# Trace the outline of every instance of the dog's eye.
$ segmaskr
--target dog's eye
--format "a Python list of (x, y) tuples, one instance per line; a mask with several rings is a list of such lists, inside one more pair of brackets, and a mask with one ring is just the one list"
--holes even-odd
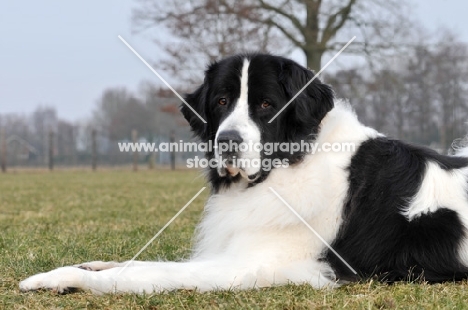
[(225, 98), (220, 98), (218, 102), (219, 105), (226, 105), (227, 103), (227, 99)]
[(264, 109), (268, 108), (270, 105), (270, 104), (267, 100), (263, 100), (261, 104), (261, 108)]

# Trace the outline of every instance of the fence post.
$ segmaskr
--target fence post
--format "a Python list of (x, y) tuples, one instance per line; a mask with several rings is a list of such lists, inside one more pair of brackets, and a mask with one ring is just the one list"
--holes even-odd
[(52, 171), (54, 167), (54, 133), (51, 129), (49, 132), (49, 170)]
[(148, 161), (148, 168), (149, 170), (153, 170), (155, 166), (155, 154), (156, 153), (152, 152), (149, 154)]
[(7, 168), (6, 169), (7, 155), (7, 148), (6, 135), (6, 131), (4, 127), (3, 126), (0, 130), (0, 146), (1, 150), (0, 157), (0, 162), (2, 172), (5, 173)]
[[(139, 156), (138, 151), (139, 150), (135, 149), (133, 153), (133, 171), (138, 171), (138, 162)], [(132, 132), (132, 141), (136, 147), (136, 145), (138, 141), (138, 133), (136, 129), (133, 129)]]
[(75, 167), (78, 165), (77, 156), (77, 149), (76, 145), (77, 137), (76, 138), (77, 132), (77, 128), (78, 127), (74, 126), (72, 128), (72, 148), (71, 153), (72, 151), (71, 157), (72, 155), (71, 162), (73, 167)]
[[(148, 168), (149, 170), (153, 170), (154, 169), (155, 161), (155, 154), (154, 149), (153, 151), (149, 153), (148, 158)], [(152, 134), (150, 136), (150, 143), (154, 143), (154, 138)]]
[(97, 133), (96, 129), (92, 129), (91, 136), (92, 134), (92, 170), (95, 171), (96, 171), (97, 167)]
[(175, 141), (175, 134), (173, 130), (172, 129), (170, 136), (170, 149), (171, 153), (170, 156), (171, 166), (171, 170), (175, 170), (175, 155), (174, 148), (171, 147), (171, 146)]

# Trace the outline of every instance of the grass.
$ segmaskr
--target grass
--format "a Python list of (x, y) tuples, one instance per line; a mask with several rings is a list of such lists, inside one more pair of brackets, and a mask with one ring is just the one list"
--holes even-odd
[[(101, 171), (96, 173), (76, 170), (72, 171), (39, 172), (29, 171), (0, 175), (0, 309), (197, 309), (201, 308), (246, 309), (329, 309), (333, 308), (364, 309), (460, 309), (467, 308), (468, 286), (466, 282), (433, 285), (406, 283), (391, 285), (370, 282), (348, 285), (335, 290), (315, 290), (306, 285), (288, 286), (246, 291), (222, 291), (203, 294), (189, 291), (180, 291), (163, 294), (136, 295), (128, 294), (95, 296), (83, 291), (66, 295), (58, 295), (49, 291), (30, 293), (19, 293), (18, 282), (28, 276), (61, 266), (94, 260), (128, 260), (204, 185), (204, 181), (194, 172), (180, 171), (141, 171), (137, 173), (120, 170)], [(208, 193), (206, 189), (138, 259), (143, 260), (165, 259), (172, 260), (187, 257), (190, 250), (192, 232), (199, 218)]]

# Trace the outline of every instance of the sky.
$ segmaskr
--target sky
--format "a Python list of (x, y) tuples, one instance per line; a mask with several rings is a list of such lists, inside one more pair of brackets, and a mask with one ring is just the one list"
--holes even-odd
[[(53, 106), (57, 109), (59, 117), (71, 121), (78, 121), (90, 117), (96, 102), (104, 89), (117, 86), (125, 86), (135, 91), (142, 80), (148, 80), (160, 85), (163, 83), (116, 37), (120, 34), (146, 60), (153, 61), (157, 70), (158, 49), (144, 33), (131, 33), (131, 10), (137, 3), (133, 0), (88, 0), (74, 1), (52, 0), (30, 1), (0, 1), (0, 113), (32, 113), (38, 105)], [(468, 0), (415, 0), (414, 12), (423, 25), (433, 31), (442, 25), (458, 33), (460, 40), (468, 42), (468, 20), (465, 12), (468, 12)], [(164, 72), (158, 72), (167, 79), (172, 79)]]

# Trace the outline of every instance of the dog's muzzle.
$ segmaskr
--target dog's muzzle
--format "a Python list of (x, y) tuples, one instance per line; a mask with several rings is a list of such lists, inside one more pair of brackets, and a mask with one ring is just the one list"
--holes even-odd
[(233, 176), (237, 175), (240, 171), (240, 166), (239, 168), (237, 164), (237, 160), (239, 157), (239, 148), (243, 140), (238, 131), (232, 130), (220, 132), (216, 141), (217, 149), (217, 154), (222, 164), (218, 169), (219, 175), (224, 176), (228, 173)]
[(236, 176), (240, 173), (242, 177), (246, 179), (250, 182), (254, 181), (259, 177), (260, 173), (258, 172), (254, 174), (250, 175), (247, 173), (245, 167), (242, 166), (241, 159), (242, 148), (241, 144), (245, 142), (238, 131), (234, 130), (225, 130), (227, 131), (220, 132), (218, 136), (216, 141), (217, 149), (216, 155), (218, 159), (221, 163), (217, 170), (220, 176), (225, 176), (228, 174), (232, 176)]

